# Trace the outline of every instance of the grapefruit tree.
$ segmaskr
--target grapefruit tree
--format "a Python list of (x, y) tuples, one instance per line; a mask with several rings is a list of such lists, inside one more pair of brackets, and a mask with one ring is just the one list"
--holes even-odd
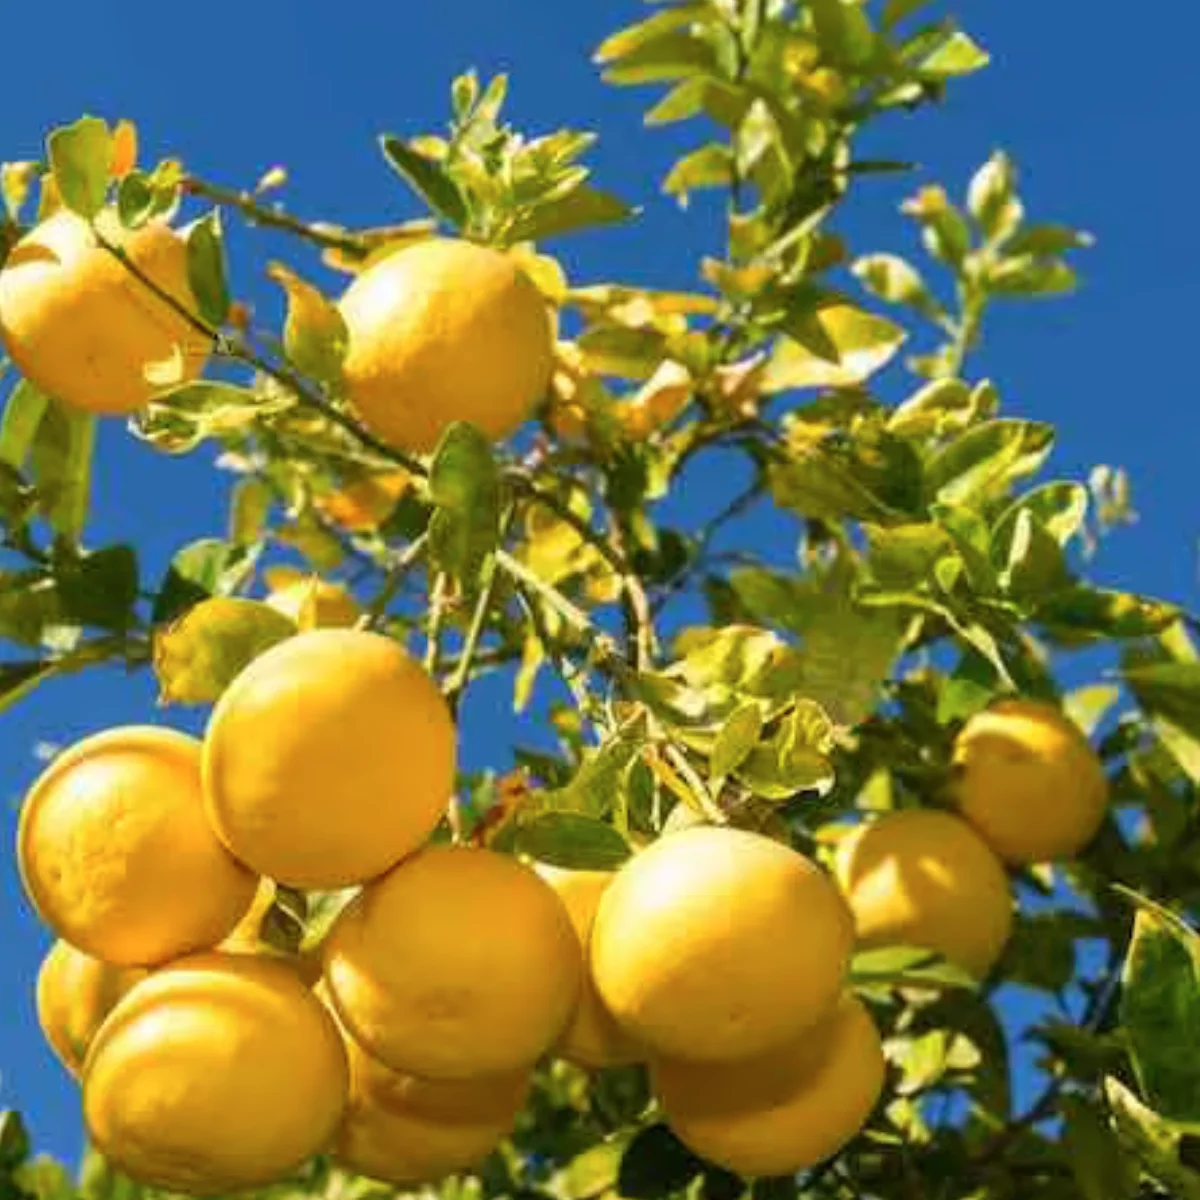
[[(906, 172), (907, 133), (886, 161), (860, 152), (860, 136), (888, 114), (937, 103), (988, 59), (972, 36), (919, 0), (675, 0), (609, 37), (596, 55), (613, 85), (661, 84), (646, 123), (691, 122), (698, 144), (665, 173), (667, 194), (719, 193), (710, 251), (682, 292), (573, 275), (570, 235), (636, 215), (590, 177), (586, 132), (522, 133), (503, 120), (506, 79), (455, 78), (448, 125), (380, 137), (382, 156), (424, 207), (406, 223), (347, 229), (277, 202), (281, 170), (242, 190), (200, 178), (178, 157), (140, 161), (134, 124), (89, 116), (49, 132), (43, 154), (3, 165), (0, 326), (6, 360), (0, 443), (0, 708), (18, 703), (43, 682), (111, 662), (154, 673), (163, 706), (138, 727), (96, 728), (30, 786), (13, 852), (47, 935), (47, 962), (21, 989), (80, 1092), (90, 1146), (79, 1178), (34, 1152), (19, 1112), (0, 1120), (0, 1192), (5, 1197), (149, 1198), (167, 1192), (360, 1199), (397, 1189), (475, 1198), (1068, 1198), (1200, 1197), (1197, 900), (1200, 661), (1196, 619), (1170, 602), (1105, 587), (1094, 566), (1099, 537), (1130, 518), (1125, 476), (1104, 466), (1084, 481), (1044, 477), (1055, 430), (1012, 414), (973, 359), (993, 307), (1070, 292), (1087, 234), (1028, 216), (1010, 157), (994, 153), (959, 190), (922, 185), (903, 203), (921, 244), (912, 256), (849, 242), (843, 205), (868, 177)], [(227, 536), (183, 541), (163, 571), (146, 570), (133, 544), (95, 545), (88, 497), (106, 481), (92, 438), (104, 419), (164, 456), (213, 451), (233, 473)], [(489, 771), (462, 770), (463, 698), (485, 674), (501, 680), (529, 729)], [(292, 256), (228, 259), (222, 231), (232, 221), (292, 238)], [(266, 328), (244, 298), (268, 278), (287, 296), (281, 328)], [(739, 535), (768, 514), (786, 543), (758, 553)], [(1083, 680), (1071, 651), (1102, 649), (1107, 677)], [(202, 739), (171, 727), (188, 708), (206, 715)], [(311, 282), (327, 267), (348, 277), (340, 296)], [(1021, 1022), (1014, 987), (1042, 999)], [(1016, 1068), (1019, 1042), (1036, 1047), (1037, 1067)]]

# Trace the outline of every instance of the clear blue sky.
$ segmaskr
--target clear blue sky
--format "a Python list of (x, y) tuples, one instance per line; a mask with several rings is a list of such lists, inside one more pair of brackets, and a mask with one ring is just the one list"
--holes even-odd
[[(413, 214), (410, 202), (378, 157), (374, 138), (382, 129), (405, 133), (441, 125), (451, 76), (467, 66), (512, 73), (511, 117), (524, 127), (585, 126), (602, 134), (595, 162), (600, 181), (647, 209), (640, 226), (578, 238), (562, 248), (573, 277), (687, 285), (718, 234), (701, 211), (682, 220), (656, 190), (663, 168), (695, 132), (642, 133), (639, 117), (648, 93), (601, 86), (588, 55), (601, 36), (646, 11), (633, 0), (571, 5), (558, 0), (420, 5), (363, 2), (337, 8), (276, 0), (171, 7), (145, 0), (75, 0), (67, 5), (20, 3), (5, 7), (6, 63), (0, 87), (0, 160), (35, 157), (45, 130), (88, 111), (136, 119), (147, 159), (173, 152), (210, 179), (244, 186), (275, 162), (288, 165), (293, 183), (285, 194), (298, 211), (350, 223), (379, 223)], [(1200, 11), (1180, 5), (1158, 29), (1132, 29), (1080, 0), (1035, 6), (960, 0), (955, 11), (994, 55), (993, 68), (953, 89), (948, 107), (892, 121), (883, 140), (890, 156), (920, 160), (922, 181), (942, 180), (960, 192), (971, 170), (997, 145), (1017, 156), (1027, 205), (1038, 218), (1068, 220), (1096, 233), (1099, 245), (1079, 261), (1087, 285), (1075, 299), (1009, 309), (995, 319), (977, 368), (998, 380), (1009, 413), (1051, 421), (1061, 429), (1055, 473), (1080, 476), (1095, 462), (1119, 463), (1131, 472), (1141, 523), (1107, 542), (1094, 569), (1113, 585), (1145, 590), (1196, 607), (1200, 507), (1195, 500), (1196, 417), (1187, 349), (1195, 336), (1194, 291), (1200, 236), (1193, 212), (1197, 174), (1186, 148), (1184, 115), (1193, 110), (1193, 47), (1200, 33)], [(134, 539), (155, 573), (178, 543), (223, 532), (222, 483), (201, 453), (186, 459), (156, 458), (113, 424), (101, 436), (90, 543)], [(0, 1106), (24, 1108), (40, 1147), (74, 1159), (81, 1139), (74, 1088), (39, 1040), (33, 1014), (33, 979), (47, 940), (20, 893), (10, 851), (0, 854), (0, 942), (5, 974), (0, 1013)], [(38, 741), (64, 743), (104, 725), (156, 718), (150, 681), (113, 673), (59, 682), (0, 718), (0, 841), (11, 847), (18, 799), (39, 768), (32, 749)], [(911, 248), (910, 233), (895, 208), (917, 181), (888, 179), (865, 184), (849, 231), (858, 250)], [(471, 719), (479, 704), (467, 707), (467, 765), (507, 765), (507, 744)]]

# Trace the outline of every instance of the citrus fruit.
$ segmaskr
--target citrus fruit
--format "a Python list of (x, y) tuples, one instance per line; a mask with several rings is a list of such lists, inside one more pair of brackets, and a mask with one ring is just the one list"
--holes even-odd
[[(0, 272), (0, 339), (22, 373), (43, 392), (71, 408), (98, 414), (126, 414), (144, 406), (163, 382), (191, 381), (202, 373), (210, 352), (208, 340), (98, 243), (87, 222), (64, 208), (37, 225), (13, 249)], [(113, 213), (105, 211), (96, 220), (106, 240), (120, 247), (138, 269), (192, 312), (196, 306), (188, 282), (186, 241), (162, 221), (152, 221), (133, 233), (125, 229)], [(158, 386), (145, 376), (149, 367), (165, 373)]]
[(372, 1058), (351, 1036), (345, 1040), (350, 1067), (350, 1099), (330, 1152), (336, 1160), (352, 1171), (395, 1184), (433, 1183), (449, 1174), (477, 1166), (510, 1132), (530, 1086), (529, 1068), (465, 1080), (428, 1080), (394, 1072)]
[(837, 1152), (864, 1126), (881, 1092), (886, 1071), (881, 1041), (873, 1020), (860, 1001), (848, 993), (820, 1025), (772, 1051), (740, 1061), (716, 1064), (663, 1059), (652, 1062), (651, 1079), (669, 1125), (693, 1152), (738, 1174), (753, 1176), (789, 1175), (813, 1166)]
[(978, 978), (986, 975), (1002, 952), (1011, 932), (1013, 900), (1006, 874), (997, 858), (967, 823), (953, 814), (929, 809), (914, 809), (888, 813), (850, 833), (839, 846), (835, 869), (854, 914), (859, 941), (866, 947), (901, 944), (930, 949)]
[(196, 739), (166, 728), (128, 725), (84, 738), (53, 761), (32, 787), (23, 804), (18, 833), (18, 855), (24, 887), (42, 918), (59, 936), (90, 955), (118, 965), (154, 965), (188, 952), (213, 946), (231, 931), (252, 901), (258, 880), (220, 844), (205, 818), (200, 775), (201, 745)]
[(365, 631), (326, 629), (305, 632), (281, 642), (252, 661), (223, 693), (212, 714), (204, 741), (204, 779), (208, 814), (219, 837), (236, 857), (270, 878), (299, 888), (334, 889), (377, 877), (424, 842), (441, 818), (454, 784), (456, 734), (449, 710), (434, 682), (396, 641)]
[(552, 889), (531, 870), (509, 856), (484, 849), (432, 844), (369, 885), (338, 915), (326, 938), (325, 980), (332, 1001), (347, 1030), (373, 1056), (392, 1069), (434, 1079), (453, 1079), (501, 1072), (530, 1065), (562, 1035), (573, 1010), (581, 976), (579, 947), (567, 913)]
[(347, 396), (362, 422), (388, 444), (417, 454), (431, 451), (451, 422), (467, 420), (492, 439), (504, 438), (523, 422), (546, 389), (552, 369), (553, 327), (542, 295), (511, 255), (466, 241), (431, 237), (393, 253), (358, 274), (339, 302), (349, 336), (349, 350), (342, 369)]
[(72, 1075), (79, 1076), (89, 1046), (105, 1018), (124, 993), (146, 974), (142, 969), (117, 967), (85, 954), (59, 939), (52, 944), (39, 969), (36, 986), (36, 1006), (39, 1023), (53, 1052)]
[(843, 900), (827, 876), (803, 855), (765, 836), (736, 829), (709, 826), (681, 830), (650, 845), (620, 868), (599, 903), (591, 938), (591, 966), (598, 993), (621, 1026), (650, 1050), (665, 1055), (714, 1061), (744, 1058), (791, 1039), (801, 1029), (818, 1021), (836, 1002), (846, 974), (853, 941), (852, 921)]
[(179, 960), (137, 984), (117, 1005), (95, 1038), (84, 1066), (84, 1113), (90, 1138), (107, 1159), (140, 1183), (195, 1194), (214, 1194), (267, 1184), (327, 1147), (343, 1112), (348, 1090), (348, 1066), (341, 1038), (330, 1014), (286, 965), (260, 958), (211, 952)]
[(1012, 698), (995, 704), (969, 718), (956, 740), (953, 758), (958, 771), (953, 792), (959, 810), (1001, 858), (1014, 865), (1073, 857), (1093, 838), (1104, 818), (1108, 801), (1108, 782), (1100, 761), (1080, 729), (1066, 716), (1046, 703)]
[(582, 968), (580, 989), (571, 1021), (554, 1050), (558, 1056), (583, 1067), (600, 1068), (629, 1064), (639, 1061), (641, 1056), (638, 1046), (617, 1024), (598, 994), (590, 970), (591, 935), (598, 903), (614, 875), (611, 871), (568, 870), (540, 863), (536, 868), (539, 875), (556, 891), (566, 910), (580, 944)]

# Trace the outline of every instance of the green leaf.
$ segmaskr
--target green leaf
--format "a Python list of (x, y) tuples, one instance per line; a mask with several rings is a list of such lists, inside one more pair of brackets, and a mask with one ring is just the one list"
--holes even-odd
[(899, 945), (857, 951), (851, 960), (850, 979), (853, 986), (887, 985), (893, 987), (937, 987), (960, 988), (977, 991), (980, 983), (969, 973), (949, 962), (940, 955), (925, 948)]
[(710, 143), (688, 153), (674, 163), (664, 180), (663, 190), (666, 194), (678, 196), (681, 205), (685, 205), (691, 191), (728, 185), (733, 177), (733, 154), (725, 144)]
[(187, 239), (187, 264), (189, 287), (197, 303), (199, 314), (205, 322), (214, 327), (222, 326), (228, 317), (231, 303), (227, 280), (227, 271), (222, 226), (219, 211), (215, 209), (191, 226)]
[(132, 230), (142, 227), (154, 214), (159, 200), (150, 177), (144, 172), (135, 169), (122, 178), (118, 184), (116, 205), (119, 219), (124, 227)]
[(917, 269), (906, 260), (894, 254), (877, 253), (860, 257), (852, 264), (852, 271), (867, 290), (877, 297), (890, 303), (907, 305), (927, 314), (939, 314), (943, 309), (933, 297)]
[(23, 467), (49, 403), (47, 397), (26, 379), (22, 378), (16, 384), (9, 395), (0, 424), (0, 461), (19, 471)]
[(288, 304), (283, 333), (284, 348), (289, 359), (300, 372), (324, 383), (336, 383), (341, 379), (342, 368), (349, 346), (349, 333), (339, 307), (282, 263), (272, 262), (267, 269), (268, 275), (285, 290)]
[(1138, 1082), (1149, 1104), (1165, 1119), (1200, 1130), (1200, 1048), (1192, 1033), (1200, 1022), (1200, 974), (1197, 963), (1200, 938), (1177, 920), (1166, 920), (1150, 909), (1142, 906), (1136, 915), (1134, 931), (1123, 970), (1120, 1009)]
[(751, 701), (738, 706), (726, 719), (718, 732), (709, 755), (709, 770), (713, 779), (724, 779), (736, 770), (752, 751), (758, 742), (764, 724), (761, 706)]
[(58, 665), (52, 662), (35, 662), (31, 663), (0, 663), (0, 714), (22, 700), (40, 684), (48, 680), (58, 672)]
[(182, 548), (173, 558), (158, 589), (152, 612), (152, 620), (157, 624), (169, 621), (202, 600), (232, 589), (241, 579), (253, 561), (243, 549), (222, 539), (199, 539)]
[(1001, 151), (997, 151), (974, 175), (969, 183), (967, 208), (987, 239), (995, 241), (1008, 235), (1016, 229), (1013, 219), (1020, 220), (1020, 205), (1014, 203), (1015, 173), (1011, 159)]
[(108, 126), (102, 119), (85, 116), (74, 124), (56, 129), (47, 137), (47, 156), (55, 182), (65, 206), (89, 221), (105, 206), (109, 179), (112, 139)]
[(429, 492), (436, 509), (429, 526), (431, 558), (439, 567), (465, 582), (472, 580), (485, 559), (498, 545), (501, 494), (500, 479), (490, 442), (484, 434), (467, 422), (456, 422), (447, 429), (434, 453), (430, 467)]
[(764, 373), (761, 386), (765, 393), (808, 387), (853, 387), (866, 381), (890, 362), (907, 338), (907, 333), (895, 323), (845, 302), (821, 303), (816, 309), (797, 309), (783, 327), (787, 335), (778, 342)]
[(644, 20), (620, 30), (609, 36), (598, 46), (593, 55), (593, 61), (599, 64), (610, 63), (627, 56), (664, 34), (675, 30), (706, 14), (707, 5), (700, 3), (686, 3), (673, 6)]
[(829, 756), (832, 750), (832, 729), (830, 718), (818, 702), (806, 695), (811, 689), (804, 685), (805, 694), (782, 719), (768, 742), (753, 746), (737, 768), (736, 777), (757, 796), (769, 801), (788, 801), (801, 792), (812, 791), (826, 794), (834, 781), (834, 771)]
[(537, 241), (584, 229), (618, 223), (628, 220), (635, 212), (617, 196), (585, 183), (576, 187), (565, 195), (538, 205), (526, 215), (517, 219), (506, 235), (511, 242)]
[(991, 539), (987, 524), (976, 512), (964, 505), (954, 506), (937, 503), (930, 505), (930, 513), (951, 538), (963, 564), (968, 582), (976, 593), (993, 596), (997, 589), (997, 578), (990, 559)]
[(617, 1194), (629, 1200), (658, 1200), (680, 1190), (705, 1170), (706, 1164), (684, 1145), (666, 1124), (660, 1123), (642, 1129), (628, 1146), (622, 1158), (617, 1183)]
[(1165, 717), (1193, 737), (1200, 737), (1200, 661), (1126, 664), (1121, 673), (1140, 703), (1149, 713)]
[(882, 22), (885, 28), (892, 28), (899, 24), (922, 8), (927, 6), (933, 0), (885, 0), (882, 13)]
[(916, 65), (917, 72), (924, 78), (938, 80), (963, 76), (981, 70), (989, 64), (990, 56), (966, 32), (955, 30), (948, 33), (936, 47), (923, 57)]
[(639, 713), (623, 724), (585, 760), (567, 785), (546, 795), (546, 807), (559, 811), (571, 812), (597, 818), (605, 816), (615, 808), (624, 785), (623, 777), (646, 743), (645, 717)]
[(1021, 512), (1029, 512), (1060, 546), (1064, 546), (1084, 528), (1088, 511), (1089, 497), (1086, 487), (1078, 482), (1054, 481), (1039, 486), (1017, 498), (996, 520), (993, 529), (993, 543), (997, 546), (1008, 546), (1012, 538), (1014, 525)]
[(249, 477), (241, 479), (234, 487), (230, 503), (230, 541), (241, 546), (249, 546), (260, 540), (266, 531), (270, 512), (275, 499), (274, 491), (264, 478)]
[(863, 529), (869, 548), (867, 561), (873, 580), (884, 588), (908, 588), (926, 583), (939, 559), (952, 552), (952, 542), (946, 531), (934, 523), (906, 523), (886, 527), (864, 522)]
[(1004, 258), (986, 274), (985, 281), (988, 290), (996, 294), (1030, 297), (1068, 294), (1076, 289), (1078, 282), (1075, 272), (1061, 260), (1035, 257), (1031, 254)]
[(56, 573), (57, 588), (65, 616), (78, 623), (116, 631), (127, 629), (135, 620), (134, 610), (139, 594), (139, 568), (135, 550), (130, 545), (115, 545), (70, 559), (60, 565)]
[(610, 58), (602, 77), (605, 82), (620, 85), (639, 84), (677, 79), (699, 74), (717, 74), (719, 66), (714, 49), (709, 43), (690, 33), (673, 28), (647, 40), (621, 54), (619, 58)]
[(978, 424), (961, 434), (925, 464), (926, 495), (949, 505), (973, 504), (977, 507), (983, 502), (1004, 494), (1014, 480), (1035, 473), (1050, 454), (1054, 437), (1053, 427), (1043, 423), (1014, 419), (995, 419)]
[(750, 102), (748, 91), (711, 76), (702, 75), (687, 78), (679, 82), (645, 113), (643, 120), (647, 126), (657, 126), (685, 120), (704, 113), (731, 131), (739, 125)]
[(1017, 599), (1037, 599), (1049, 592), (1055, 592), (1072, 586), (1072, 577), (1058, 540), (1026, 509), (1021, 510), (1009, 530), (1007, 543), (997, 540), (996, 545), (997, 556), (1002, 557), (1001, 582), (1007, 593)]
[(1089, 248), (1095, 244), (1095, 238), (1089, 233), (1061, 225), (1043, 224), (1028, 226), (1017, 233), (1006, 245), (1007, 254), (1015, 256), (1028, 254), (1040, 258), (1055, 256), (1077, 249)]
[(1103, 639), (1128, 639), (1155, 635), (1179, 619), (1179, 608), (1168, 603), (1133, 594), (1094, 588), (1081, 584), (1055, 592), (1041, 599), (1034, 610), (1032, 617), (1048, 631), (1068, 644)]
[(56, 534), (70, 544), (78, 542), (85, 524), (89, 501), (91, 471), (96, 419), (89, 413), (78, 412), (52, 403), (44, 413), (30, 448), (30, 467), (41, 510)]
[(265, 603), (238, 597), (212, 597), (198, 603), (177, 620), (157, 634), (154, 640), (154, 670), (160, 686), (160, 703), (194, 705), (214, 702), (247, 664), (272, 646), (296, 634), (297, 628), (293, 621)]
[(1114, 1130), (1097, 1105), (1082, 1095), (1070, 1095), (1063, 1098), (1059, 1105), (1065, 1120), (1062, 1137), (1064, 1157), (1070, 1166), (1082, 1200), (1130, 1200), (1138, 1194), (1136, 1174), (1123, 1152)]
[(0, 1111), (0, 1170), (8, 1171), (18, 1166), (27, 1159), (30, 1153), (30, 1140), (20, 1113), (13, 1110)]
[(872, 60), (876, 46), (876, 37), (864, 6), (839, 0), (809, 0), (809, 9), (812, 14), (817, 39), (826, 56), (836, 63), (851, 67), (861, 67)]
[(380, 139), (380, 145), (387, 162), (413, 189), (425, 202), (433, 213), (441, 217), (458, 230), (467, 226), (469, 215), (466, 200), (455, 182), (438, 162), (416, 151), (395, 135), (385, 134)]
[(614, 827), (594, 817), (572, 812), (543, 812), (522, 820), (516, 832), (515, 846), (518, 851), (542, 862), (567, 869), (582, 870), (611, 870), (621, 865), (631, 854), (631, 847)]
[(1114, 1076), (1104, 1079), (1104, 1095), (1114, 1120), (1118, 1139), (1125, 1150), (1138, 1161), (1150, 1176), (1166, 1188), (1166, 1193), (1173, 1200), (1200, 1200), (1200, 1175), (1179, 1163), (1178, 1158), (1180, 1131), (1140, 1102), (1130, 1089)]

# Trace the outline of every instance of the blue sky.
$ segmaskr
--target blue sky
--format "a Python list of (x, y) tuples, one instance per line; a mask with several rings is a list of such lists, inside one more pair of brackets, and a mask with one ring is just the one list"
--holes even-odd
[[(719, 234), (702, 204), (682, 219), (656, 187), (671, 156), (695, 142), (696, 131), (642, 132), (640, 115), (649, 93), (604, 87), (588, 59), (601, 36), (643, 14), (635, 0), (570, 5), (559, 0), (413, 5), (362, 2), (337, 8), (274, 0), (172, 7), (143, 0), (75, 0), (70, 5), (18, 4), (5, 13), (6, 64), (0, 87), (0, 160), (35, 157), (46, 129), (88, 111), (137, 121), (148, 160), (172, 152), (205, 177), (241, 187), (276, 162), (287, 165), (292, 181), (285, 195), (298, 212), (351, 223), (377, 224), (415, 214), (407, 195), (381, 163), (374, 137), (435, 128), (445, 119), (449, 79), (465, 67), (512, 73), (510, 118), (527, 129), (588, 126), (602, 135), (594, 160), (599, 181), (646, 209), (639, 225), (574, 239), (560, 249), (574, 279), (689, 285), (699, 256), (715, 248)], [(1026, 204), (1037, 218), (1072, 222), (1095, 233), (1099, 245), (1079, 260), (1086, 286), (1076, 298), (1001, 310), (973, 369), (998, 381), (1008, 413), (1054, 422), (1061, 430), (1053, 473), (1079, 477), (1095, 462), (1128, 468), (1141, 523), (1106, 542), (1093, 569), (1108, 582), (1196, 606), (1200, 508), (1194, 500), (1195, 416), (1187, 349), (1194, 335), (1194, 278), (1200, 239), (1193, 212), (1197, 168), (1180, 149), (1183, 115), (1192, 109), (1192, 48), (1200, 31), (1200, 12), (1179, 5), (1161, 37), (1106, 19), (1080, 0), (1033, 6), (961, 0), (954, 10), (994, 55), (993, 68), (955, 88), (945, 109), (892, 120), (874, 139), (874, 149), (920, 162), (920, 182), (943, 181), (960, 193), (971, 171), (999, 145), (1017, 157)], [(91, 543), (133, 539), (155, 573), (182, 541), (223, 532), (223, 484), (204, 455), (158, 459), (110, 423), (100, 437)], [(10, 852), (0, 855), (0, 939), (6, 974), (0, 1033), (0, 1106), (25, 1109), (40, 1147), (74, 1158), (80, 1137), (75, 1089), (41, 1043), (33, 1017), (33, 979), (47, 940), (20, 893)], [(0, 719), (0, 838), (11, 847), (17, 800), (37, 771), (36, 742), (64, 743), (104, 725), (157, 718), (150, 680), (102, 673), (54, 684)], [(883, 178), (864, 185), (847, 230), (857, 250), (913, 249), (911, 232), (895, 210), (919, 180)], [(467, 765), (507, 765), (507, 745), (472, 719), (496, 700), (483, 695), (466, 709)], [(174, 723), (197, 730), (199, 716), (171, 713)]]

